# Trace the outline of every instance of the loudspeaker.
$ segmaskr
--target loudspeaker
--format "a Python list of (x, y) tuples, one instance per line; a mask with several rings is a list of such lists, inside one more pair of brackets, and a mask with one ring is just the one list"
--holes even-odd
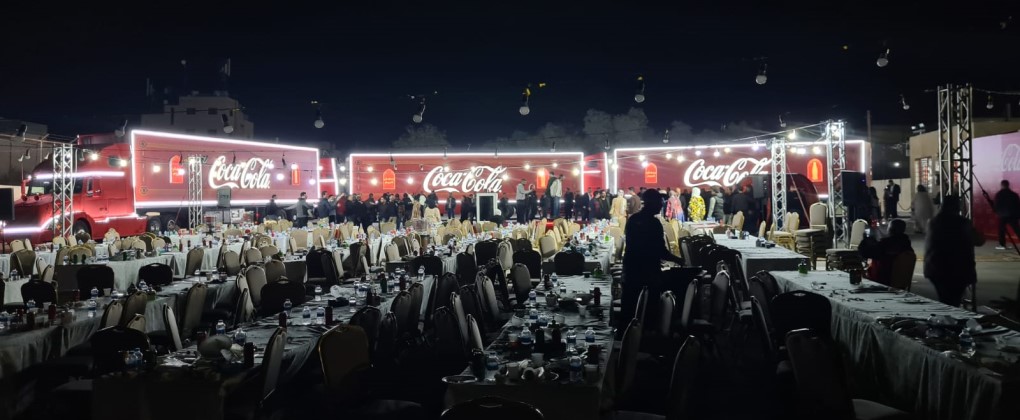
[(217, 206), (221, 208), (229, 208), (231, 205), (231, 199), (232, 189), (229, 187), (225, 186), (221, 187), (217, 190)]
[(476, 197), (477, 220), (481, 221), (490, 220), (494, 214), (494, 210), (496, 207), (497, 198), (495, 194), (487, 193), (478, 193)]
[(755, 199), (762, 199), (767, 198), (769, 181), (768, 178), (769, 174), (753, 174), (748, 176), (751, 181), (752, 197)]
[(0, 191), (0, 221), (10, 222), (15, 220), (14, 205), (14, 190), (9, 188), (2, 188)]
[(841, 174), (841, 181), (844, 205), (849, 206), (854, 206), (866, 204), (870, 204), (870, 194), (867, 186), (867, 182), (865, 174), (861, 172), (843, 171)]

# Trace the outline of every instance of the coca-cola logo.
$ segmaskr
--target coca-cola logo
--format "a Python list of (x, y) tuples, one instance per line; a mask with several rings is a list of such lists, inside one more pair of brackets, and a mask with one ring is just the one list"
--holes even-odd
[(501, 175), (507, 171), (507, 167), (499, 166), (495, 167), (485, 166), (477, 166), (470, 169), (457, 171), (446, 171), (440, 165), (430, 170), (423, 181), (423, 187), (426, 192), (451, 192), (470, 193), (485, 192), (498, 193), (502, 188), (502, 180)]
[(271, 159), (252, 158), (245, 161), (227, 164), (225, 155), (214, 159), (209, 172), (208, 179), (209, 186), (214, 189), (225, 186), (235, 189), (270, 189), (270, 171)]
[(1001, 162), (1001, 172), (1013, 172), (1020, 171), (1020, 147), (1016, 144), (1010, 144), (1003, 150)]
[(698, 186), (702, 185), (717, 186), (732, 186), (745, 177), (752, 174), (767, 173), (766, 166), (770, 163), (770, 158), (740, 158), (727, 165), (707, 165), (704, 159), (699, 159), (692, 162), (685, 172), (684, 181), (687, 186)]

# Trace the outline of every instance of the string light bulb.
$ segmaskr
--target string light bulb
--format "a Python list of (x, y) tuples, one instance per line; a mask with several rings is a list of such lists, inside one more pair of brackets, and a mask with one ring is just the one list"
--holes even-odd
[(910, 106), (905, 99), (905, 97), (902, 93), (900, 96), (900, 102), (903, 110), (905, 110), (905, 111), (910, 109)]
[(683, 154), (679, 154), (676, 159), (678, 163), (679, 162), (683, 162), (685, 159), (684, 155)]
[(526, 171), (531, 169), (531, 167), (530, 163), (525, 162), (527, 163), (524, 164), (524, 168)]
[(525, 88), (522, 94), (522, 104), (519, 108), (520, 115), (525, 116), (530, 113), (529, 101), (530, 103), (531, 90), (530, 85)]
[(665, 130), (664, 136), (662, 140), (662, 141), (664, 144), (668, 144), (670, 140), (669, 137), (669, 129)]
[(797, 133), (795, 129), (789, 132), (787, 137), (791, 140), (795, 140), (797, 137)]
[(318, 129), (320, 129), (324, 127), (324, 121), (321, 114), (321, 110), (316, 109), (316, 119), (313, 123), (314, 127)]
[(374, 171), (374, 167), (372, 166), (368, 166), (367, 168), (366, 166), (366, 171), (371, 173), (372, 172)]
[(994, 108), (994, 104), (991, 93), (990, 95), (989, 93), (987, 100), (986, 109), (991, 110)]
[(668, 151), (665, 155), (666, 159), (668, 160), (672, 159), (673, 155), (672, 153), (668, 153)]
[(640, 154), (638, 158), (639, 158), (639, 161), (645, 161), (646, 159), (645, 155), (641, 154)]
[[(415, 123), (420, 123), (423, 121), (423, 117), (426, 107), (426, 96), (421, 96), (419, 104), (418, 112), (412, 116), (412, 121)], [(412, 95), (412, 99), (414, 98)]]
[(553, 168), (557, 168), (558, 166), (558, 162), (553, 161), (551, 165)]
[(695, 155), (700, 157), (702, 155), (702, 151), (700, 150), (695, 150)]
[(640, 164), (642, 168), (646, 168), (649, 164), (648, 161), (641, 161), (641, 164)]
[(637, 75), (637, 90), (634, 96), (634, 101), (639, 104), (645, 102), (645, 84), (644, 79), (642, 75)]
[(223, 127), (222, 129), (224, 133), (229, 134), (233, 133), (234, 129), (235, 128), (231, 125), (229, 120), (227, 114), (223, 113), (225, 114), (221, 114), (221, 119), (223, 123)]
[(716, 148), (713, 152), (713, 157), (720, 157), (721, 155), (720, 151), (717, 149)]
[(572, 169), (572, 175), (576, 177), (577, 176), (580, 174), (580, 170), (576, 167)]
[(755, 79), (755, 83), (759, 85), (763, 85), (767, 83), (768, 78), (767, 77), (767, 63), (763, 63), (762, 67)]
[(157, 164), (156, 164), (152, 166), (152, 172), (155, 173), (160, 173), (161, 171), (161, 166)]
[(780, 128), (785, 128), (787, 125), (781, 113), (779, 116), (779, 124)]
[(884, 68), (885, 67), (889, 64), (889, 60), (888, 58), (890, 51), (890, 49), (886, 49), (884, 52), (880, 53), (880, 54), (876, 61), (876, 65), (880, 68)]
[(407, 184), (409, 184), (409, 185), (414, 183), (414, 181), (413, 177), (408, 176), (406, 180)]

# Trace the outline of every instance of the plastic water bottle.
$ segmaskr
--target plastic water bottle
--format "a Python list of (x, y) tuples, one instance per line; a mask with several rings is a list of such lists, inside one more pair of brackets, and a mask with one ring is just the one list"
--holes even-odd
[(15, 269), (11, 269), (9, 275), (11, 280), (19, 280), (18, 271)]
[(8, 312), (4, 311), (0, 313), (0, 331), (4, 330), (8, 327), (9, 323), (10, 316)]
[(289, 298), (284, 301), (283, 305), (284, 311), (287, 315), (289, 318), (293, 304)]
[(520, 334), (519, 337), (520, 344), (523, 346), (528, 346), (532, 344), (533, 338), (532, 334), (529, 328), (524, 328)]
[(312, 314), (310, 308), (306, 305), (302, 310), (302, 321), (303, 325), (311, 325), (312, 318)]
[(569, 358), (569, 362), (570, 382), (577, 383), (583, 381), (583, 366), (582, 359), (578, 356), (574, 355)]
[(138, 284), (138, 289), (143, 292), (148, 292), (149, 290), (149, 288), (147, 284), (144, 280), (140, 280)]
[(536, 308), (532, 308), (529, 313), (529, 322), (537, 324), (539, 319), (539, 312)]
[(424, 266), (420, 266), (422, 267), (419, 267), (418, 272), (419, 281), (422, 282), (424, 281), (425, 271), (425, 270)]
[(99, 290), (98, 288), (94, 286), (91, 290), (90, 293), (92, 299), (94, 300), (98, 298), (99, 296)]
[(323, 325), (325, 322), (326, 311), (325, 307), (320, 306), (316, 309), (315, 320), (315, 324)]
[(976, 352), (975, 342), (973, 338), (970, 333), (970, 329), (965, 327), (961, 332), (958, 337), (959, 343), (959, 352), (969, 357), (973, 357)]
[(87, 302), (88, 316), (89, 318), (93, 318), (96, 316), (98, 304), (95, 297), (92, 298)]
[(569, 350), (573, 350), (577, 343), (577, 334), (576, 329), (572, 328), (567, 332), (566, 339), (566, 343)]
[(239, 345), (243, 346), (246, 342), (247, 334), (242, 328), (238, 327), (235, 331), (233, 337), (234, 342)]
[(224, 321), (220, 320), (216, 323), (215, 328), (215, 334), (220, 335), (225, 335), (226, 333), (226, 325)]
[(485, 382), (495, 382), (495, 376), (498, 371), (499, 367), (499, 363), (498, 359), (495, 354), (489, 353), (486, 357), (485, 361), (486, 363), (486, 373)]
[(143, 366), (144, 362), (144, 355), (140, 348), (135, 348), (133, 352), (134, 356), (135, 366), (136, 368), (140, 368)]
[(321, 301), (321, 296), (323, 292), (323, 291), (322, 287), (320, 285), (316, 285), (314, 289), (314, 296), (315, 294), (314, 300), (318, 302), (319, 301)]
[(558, 277), (556, 273), (554, 271), (551, 275), (550, 280), (551, 278), (551, 284), (553, 288), (553, 289), (557, 288), (558, 282)]
[(533, 289), (529, 291), (528, 298), (529, 305), (533, 306), (537, 305), (537, 292)]
[(34, 308), (35, 310), (36, 304), (36, 302), (32, 299), (31, 299), (26, 302), (27, 312), (32, 312)]
[(594, 329), (593, 331), (592, 327), (588, 327), (584, 334), (585, 338), (585, 342), (588, 344), (594, 344), (596, 335)]

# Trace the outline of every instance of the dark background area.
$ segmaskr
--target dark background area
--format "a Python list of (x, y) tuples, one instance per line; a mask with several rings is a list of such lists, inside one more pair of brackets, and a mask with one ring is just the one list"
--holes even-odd
[[(0, 60), (0, 116), (47, 123), (54, 134), (111, 131), (123, 117), (153, 109), (145, 96), (147, 77), (157, 89), (180, 85), (182, 59), (189, 60), (191, 88), (209, 90), (221, 59), (231, 58), (230, 95), (240, 100), (256, 124), (256, 138), (332, 143), (340, 147), (385, 148), (403, 132), (417, 106), (407, 95), (438, 91), (429, 101), (426, 121), (444, 130), (453, 145), (478, 144), (517, 130), (533, 131), (548, 122), (579, 126), (588, 108), (619, 115), (636, 106), (646, 112), (651, 126), (660, 132), (679, 119), (699, 131), (742, 120), (768, 131), (779, 130), (777, 116), (810, 123), (830, 118), (844, 118), (861, 131), (866, 110), (872, 110), (874, 124), (934, 124), (937, 113), (933, 88), (944, 82), (969, 82), (983, 89), (1020, 90), (1020, 26), (1017, 2), (973, 2), (950, 4), (929, 1), (713, 2), (711, 6), (629, 2), (429, 2), (316, 3), (140, 2), (111, 6), (49, 4), (30, 9), (8, 4), (4, 28), (5, 59)], [(984, 110), (985, 94), (976, 94), (975, 117), (1002, 115), (1007, 101), (1018, 107), (1019, 96), (995, 97), (1000, 107)], [(534, 92), (528, 117), (517, 113), (523, 86), (542, 81), (549, 85)], [(636, 74), (647, 76), (647, 101), (639, 105), (633, 101)], [(313, 129), (314, 110), (310, 100), (322, 100), (326, 128)], [(753, 83), (763, 57), (767, 57), (769, 81), (764, 87)], [(891, 49), (889, 66), (879, 69), (874, 61), (885, 48)], [(901, 110), (900, 93), (913, 105), (909, 111)]]

